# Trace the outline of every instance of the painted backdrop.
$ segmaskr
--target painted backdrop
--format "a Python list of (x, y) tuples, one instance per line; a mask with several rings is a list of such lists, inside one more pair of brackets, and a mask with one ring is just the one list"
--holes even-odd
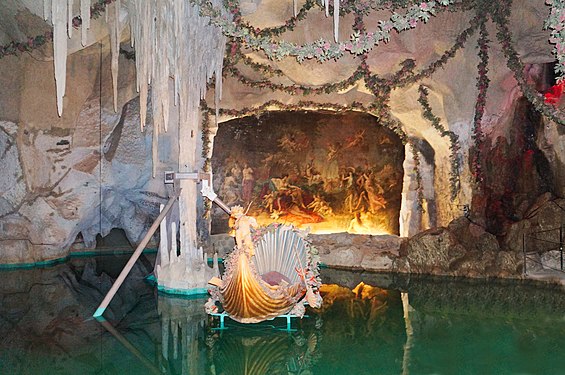
[[(236, 119), (220, 124), (214, 143), (212, 163), (214, 178), (214, 187), (219, 197), (230, 206), (241, 205), (257, 218), (260, 224), (267, 224), (273, 221), (288, 222), (304, 227), (309, 226), (313, 233), (344, 232), (374, 234), (391, 233), (398, 234), (403, 172), (404, 148), (399, 138), (391, 131), (380, 126), (375, 118), (369, 115), (355, 112), (342, 113), (316, 112), (268, 112), (261, 116)], [(215, 207), (212, 218), (212, 233), (228, 232), (227, 216)]]

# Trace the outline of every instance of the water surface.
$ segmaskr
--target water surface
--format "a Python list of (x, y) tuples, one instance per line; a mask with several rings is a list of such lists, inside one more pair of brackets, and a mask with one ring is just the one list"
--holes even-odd
[(227, 319), (225, 330), (218, 330), (218, 321), (202, 312), (205, 299), (175, 298), (159, 294), (143, 278), (150, 272), (152, 260), (142, 257), (104, 315), (108, 322), (100, 323), (90, 317), (127, 259), (112, 256), (74, 260), (67, 263), (41, 269), (0, 271), (0, 374), (330, 374), (565, 374), (565, 294), (561, 288), (521, 282), (460, 280), (441, 278), (420, 278), (324, 270), (324, 306), (319, 310), (308, 310), (308, 318), (292, 321), (292, 331), (286, 331), (286, 321), (280, 318), (257, 325), (241, 325)]

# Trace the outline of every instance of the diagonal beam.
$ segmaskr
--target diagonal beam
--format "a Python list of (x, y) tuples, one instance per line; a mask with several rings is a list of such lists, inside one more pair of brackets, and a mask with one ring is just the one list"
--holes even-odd
[(120, 274), (103, 300), (93, 315), (96, 318), (101, 316), (104, 312), (129, 273), (137, 260), (162, 221), (173, 206), (180, 194), (181, 189), (176, 189), (173, 193), (166, 205), (148, 231), (143, 239), (139, 244)]

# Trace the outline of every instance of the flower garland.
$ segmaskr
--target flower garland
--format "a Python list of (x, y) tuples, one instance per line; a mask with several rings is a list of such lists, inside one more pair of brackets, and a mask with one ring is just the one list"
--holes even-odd
[(53, 37), (52, 31), (48, 31), (43, 34), (33, 37), (28, 38), (27, 42), (17, 42), (13, 41), (8, 44), (4, 46), (0, 46), (0, 59), (5, 57), (9, 55), (18, 55), (24, 52), (29, 52), (44, 45), (47, 41), (51, 41)]
[(438, 68), (442, 68), (450, 59), (454, 57), (459, 50), (465, 45), (469, 37), (474, 34), (477, 28), (479, 16), (475, 16), (470, 22), (470, 26), (464, 30), (456, 37), (456, 41), (451, 48), (447, 49), (442, 55), (442, 56), (432, 63), (426, 68), (415, 74), (409, 75), (395, 82), (394, 83), (394, 87), (400, 87), (417, 82), (426, 77), (430, 77)]
[(523, 65), (515, 49), (513, 48), (511, 35), (508, 26), (508, 21), (510, 14), (510, 4), (505, 0), (504, 5), (500, 5), (492, 13), (492, 18), (497, 26), (497, 38), (502, 46), (503, 52), (507, 59), (507, 66), (514, 74), (515, 79), (517, 80), (523, 94), (532, 104), (536, 110), (557, 123), (561, 125), (565, 125), (565, 115), (555, 107), (545, 103), (543, 95), (527, 84), (523, 71)]
[(420, 170), (420, 163), (419, 152), (414, 142), (409, 140), (409, 143), (412, 153), (414, 164), (414, 169), (416, 181), (417, 204), (417, 207), (420, 212), (425, 212), (423, 205), (424, 200), (423, 185), (422, 178)]
[[(211, 133), (210, 124), (210, 116), (211, 114), (205, 100), (201, 100), (200, 104), (202, 120), (202, 135), (201, 133), (202, 145), (201, 156), (204, 161), (202, 168), (204, 172), (211, 172), (211, 158), (210, 154), (212, 141), (210, 137)], [(204, 199), (204, 210), (203, 217), (206, 219), (210, 218), (212, 206), (212, 202), (208, 199)]]
[(479, 56), (480, 61), (477, 66), (478, 71), (477, 82), (476, 86), (478, 90), (477, 99), (475, 105), (475, 112), (473, 121), (472, 138), (474, 142), (475, 151), (471, 163), (471, 172), (474, 177), (475, 182), (479, 188), (484, 180), (484, 175), (482, 167), (481, 151), (485, 136), (482, 130), (482, 120), (486, 104), (486, 98), (489, 86), (490, 80), (487, 75), (489, 58), (488, 54), (489, 46), (488, 32), (486, 28), (486, 19), (483, 19), (480, 25), (480, 35), (478, 40)]
[(558, 83), (565, 80), (565, 5), (565, 1), (561, 0), (546, 0), (545, 3), (551, 6), (551, 10), (547, 20), (545, 22), (545, 29), (551, 29), (551, 33), (549, 41), (555, 45), (553, 52), (556, 57), (557, 61), (555, 65), (555, 71), (558, 77), (557, 80)]
[(303, 94), (301, 95), (318, 94), (328, 94), (345, 89), (352, 86), (363, 77), (363, 70), (360, 66), (355, 70), (351, 76), (339, 82), (326, 84), (316, 87), (305, 85), (290, 85), (276, 84), (268, 80), (257, 81), (249, 79), (242, 74), (235, 66), (230, 64), (225, 67), (224, 71), (228, 72), (240, 82), (248, 86), (262, 89), (266, 88), (275, 91), (281, 91), (292, 95)]
[(432, 126), (438, 131), (441, 136), (449, 138), (450, 142), (450, 153), (451, 164), (450, 179), (451, 197), (452, 201), (456, 198), (460, 188), (460, 180), (459, 176), (460, 172), (460, 161), (458, 155), (461, 149), (457, 135), (454, 132), (446, 130), (440, 122), (440, 119), (434, 115), (428, 100), (429, 93), (427, 88), (421, 84), (419, 87), (419, 96), (418, 101), (421, 105), (423, 110), (423, 117), (431, 122)]
[(230, 52), (226, 55), (224, 59), (224, 65), (228, 66), (231, 65), (235, 66), (240, 61), (255, 71), (270, 77), (277, 76), (284, 76), (284, 72), (281, 70), (273, 67), (269, 65), (256, 62), (251, 58), (242, 53), (239, 43), (232, 41), (229, 46), (230, 47), (225, 49)]
[(249, 23), (242, 21), (241, 14), (239, 7), (238, 8), (239, 1), (235, 0), (226, 0), (224, 3), (229, 13), (233, 14), (233, 21), (240, 27), (247, 29), (256, 37), (269, 37), (278, 36), (288, 31), (293, 31), (297, 23), (306, 19), (307, 12), (317, 4), (314, 0), (306, 0), (306, 1), (296, 15), (290, 18), (281, 26), (262, 29), (252, 27)]
[[(469, 27), (461, 32), (457, 37), (453, 46), (448, 49), (435, 61), (426, 68), (417, 73), (411, 72), (415, 66), (415, 61), (411, 59), (407, 59), (401, 63), (401, 70), (394, 74), (392, 78), (387, 80), (375, 77), (370, 73), (370, 69), (363, 60), (351, 76), (339, 82), (327, 84), (321, 86), (315, 87), (303, 85), (289, 85), (275, 84), (266, 79), (257, 81), (248, 78), (235, 66), (238, 60), (228, 56), (226, 59), (226, 73), (229, 73), (240, 82), (248, 86), (256, 88), (267, 89), (274, 91), (283, 91), (292, 95), (296, 95), (302, 93), (303, 95), (314, 94), (327, 94), (343, 90), (352, 86), (365, 75), (369, 80), (372, 92), (379, 91), (378, 86), (389, 86), (393, 88), (405, 86), (416, 82), (433, 75), (438, 68), (442, 68), (449, 60), (455, 56), (456, 52), (464, 46), (467, 40), (475, 31), (478, 25), (477, 16), (471, 20)], [(249, 66), (255, 71), (261, 73), (281, 75), (284, 74), (279, 70), (274, 70), (271, 66), (253, 62), (251, 58), (245, 57), (244, 63)], [(237, 43), (233, 43), (231, 48), (235, 56), (241, 53)], [(360, 22), (355, 25), (361, 26)], [(382, 96), (378, 94), (375, 96)]]
[[(30, 52), (44, 45), (48, 42), (53, 40), (53, 33), (51, 29), (43, 34), (28, 38), (26, 42), (17, 42), (13, 41), (4, 46), (0, 46), (0, 59), (10, 55), (18, 55), (24, 52)], [(91, 19), (97, 19), (105, 9), (106, 6), (116, 0), (98, 0), (98, 2), (91, 6), (90, 10), (91, 14)], [(72, 19), (72, 24), (74, 28), (78, 28), (82, 24), (82, 20), (80, 16), (77, 16)]]
[[(408, 138), (399, 123), (395, 120), (383, 117), (378, 113), (358, 102), (353, 102), (349, 105), (342, 105), (331, 103), (320, 103), (312, 101), (300, 101), (295, 104), (286, 104), (276, 100), (271, 100), (256, 107), (239, 109), (231, 109), (219, 108), (219, 114), (223, 116), (236, 117), (254, 116), (259, 115), (265, 111), (275, 109), (283, 111), (298, 111), (306, 109), (325, 110), (331, 110), (338, 113), (353, 111), (365, 112), (379, 118), (379, 124), (394, 132), (401, 140), (403, 144), (407, 144)], [(210, 113), (215, 113), (215, 109), (205, 106), (204, 109)]]
[(224, 34), (229, 37), (239, 39), (253, 50), (261, 50), (271, 59), (279, 60), (288, 56), (293, 56), (299, 61), (314, 58), (321, 62), (333, 59), (338, 60), (346, 51), (355, 54), (366, 53), (381, 42), (389, 42), (392, 30), (399, 32), (413, 28), (420, 22), (427, 22), (438, 10), (438, 4), (446, 8), (457, 0), (432, 0), (410, 7), (404, 16), (395, 12), (388, 21), (379, 21), (379, 27), (377, 31), (362, 34), (358, 32), (353, 33), (348, 42), (332, 43), (321, 38), (315, 42), (299, 45), (286, 41), (273, 41), (271, 37), (262, 35), (252, 28), (245, 27), (223, 16), (219, 10), (213, 7), (209, 1), (203, 0), (190, 0), (191, 3), (199, 6), (201, 16), (209, 17), (211, 23), (221, 28)]

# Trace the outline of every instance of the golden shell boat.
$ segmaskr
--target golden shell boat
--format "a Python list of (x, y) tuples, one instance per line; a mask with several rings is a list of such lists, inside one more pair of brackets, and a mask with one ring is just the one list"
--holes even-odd
[(223, 309), (230, 318), (242, 323), (254, 323), (271, 319), (288, 313), (302, 317), (305, 303), (317, 308), (321, 305), (320, 286), (317, 252), (306, 239), (306, 233), (289, 225), (273, 224), (267, 227), (253, 229), (246, 220), (252, 219), (242, 214), (235, 222), (236, 240), (237, 245), (227, 257), (225, 263), (225, 271), (222, 279), (211, 283), (219, 287), (212, 292), (212, 297), (207, 304), (207, 312), (215, 312), (216, 301), (220, 302)]

